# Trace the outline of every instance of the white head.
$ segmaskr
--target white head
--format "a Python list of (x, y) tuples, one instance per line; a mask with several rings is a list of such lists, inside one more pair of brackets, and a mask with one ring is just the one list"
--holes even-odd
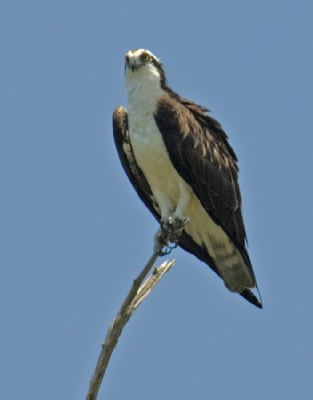
[(161, 89), (165, 84), (166, 80), (164, 71), (162, 65), (160, 61), (153, 53), (148, 50), (142, 49), (135, 49), (127, 52), (125, 56), (125, 84), (127, 89), (129, 93), (135, 88), (143, 87), (147, 88), (148, 85), (152, 90), (157, 88)]

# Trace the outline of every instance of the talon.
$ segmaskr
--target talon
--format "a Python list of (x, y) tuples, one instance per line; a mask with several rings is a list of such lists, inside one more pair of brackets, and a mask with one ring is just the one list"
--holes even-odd
[(160, 251), (159, 254), (160, 256), (169, 255), (173, 249), (177, 248), (178, 244), (176, 243), (172, 244), (169, 244), (165, 245), (165, 249)]
[(159, 254), (161, 255), (159, 256), (165, 256), (170, 254), (171, 250), (167, 245), (165, 248), (165, 250), (161, 250)]
[(183, 218), (177, 217), (172, 217), (171, 221), (170, 222), (170, 241), (176, 243), (178, 242), (181, 235), (185, 227), (188, 223), (189, 222), (189, 218), (187, 217), (181, 217)]
[(168, 232), (170, 232), (175, 222), (175, 220), (173, 216), (169, 216), (166, 220), (162, 220), (160, 224), (163, 231)]
[[(161, 255), (168, 255), (172, 250), (176, 248), (180, 237), (185, 227), (189, 221), (189, 217), (178, 217), (171, 215), (166, 220), (162, 220), (160, 224), (160, 228), (155, 236), (154, 243), (154, 253)], [(173, 245), (168, 244), (169, 240)], [(163, 246), (165, 248), (163, 251)]]

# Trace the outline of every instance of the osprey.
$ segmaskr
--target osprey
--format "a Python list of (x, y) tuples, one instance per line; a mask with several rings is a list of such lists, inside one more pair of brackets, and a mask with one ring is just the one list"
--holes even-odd
[(221, 125), (207, 114), (207, 109), (180, 96), (168, 87), (163, 67), (159, 59), (149, 51), (144, 49), (135, 49), (128, 52), (125, 57), (125, 84), (128, 97), (128, 112), (121, 106), (116, 108), (113, 115), (113, 125), (114, 139), (122, 166), (140, 198), (158, 221), (161, 227), (155, 238), (155, 251), (159, 252), (169, 239), (210, 266), (223, 280), (225, 285), (230, 291), (238, 293), (257, 307), (262, 308), (262, 303), (250, 289), (257, 288), (256, 280), (246, 247), (246, 236), (241, 209), (241, 197), (238, 181), (238, 171), (237, 158)]

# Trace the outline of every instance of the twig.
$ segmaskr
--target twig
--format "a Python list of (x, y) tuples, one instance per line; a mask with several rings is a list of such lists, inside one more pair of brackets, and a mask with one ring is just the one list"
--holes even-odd
[(113, 321), (108, 331), (99, 356), (96, 367), (91, 380), (86, 400), (96, 400), (100, 387), (103, 378), (111, 356), (123, 329), (133, 312), (144, 299), (152, 290), (166, 272), (175, 264), (175, 260), (171, 261), (165, 261), (160, 267), (156, 268), (151, 276), (143, 283), (144, 280), (150, 271), (159, 254), (155, 253), (149, 260), (139, 275), (134, 281), (130, 290), (119, 311)]

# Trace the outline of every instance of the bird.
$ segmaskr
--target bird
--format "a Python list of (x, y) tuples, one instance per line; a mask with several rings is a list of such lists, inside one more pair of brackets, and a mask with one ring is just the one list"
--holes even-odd
[[(247, 249), (247, 239), (242, 212), (242, 201), (238, 178), (238, 159), (220, 123), (209, 115), (208, 109), (179, 95), (168, 84), (163, 65), (160, 60), (150, 50), (140, 48), (127, 51), (125, 57), (125, 86), (128, 99), (128, 110), (119, 105), (113, 112), (113, 137), (121, 164), (139, 197), (157, 220), (160, 228), (154, 238), (154, 251), (163, 254), (161, 250), (167, 243), (168, 239), (207, 264), (223, 281), (226, 287), (232, 292), (237, 293), (258, 308), (263, 307), (254, 272)], [(172, 247), (165, 247), (165, 252), (170, 251)]]

